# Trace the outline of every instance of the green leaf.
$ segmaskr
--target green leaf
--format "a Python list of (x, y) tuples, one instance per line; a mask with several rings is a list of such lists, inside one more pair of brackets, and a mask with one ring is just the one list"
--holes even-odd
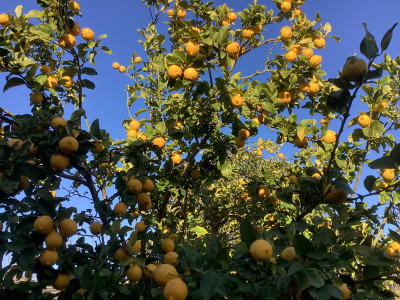
[(43, 16), (43, 12), (41, 11), (35, 10), (31, 10), (33, 11), (27, 12), (29, 13), (25, 15), (25, 17), (30, 18), (41, 18)]
[(88, 75), (98, 75), (97, 71), (94, 69), (89, 67), (85, 67), (82, 69), (82, 73)]
[(9, 79), (4, 86), (3, 91), (4, 92), (9, 89), (13, 87), (23, 85), (25, 84), (25, 80), (21, 79), (23, 78), (15, 77), (13, 77)]
[(286, 275), (290, 275), (288, 276), (295, 274), (304, 269), (304, 267), (305, 267), (303, 263), (299, 262), (294, 262), (290, 267), (288, 271), (288, 274)]
[(192, 247), (186, 244), (183, 244), (184, 253), (186, 258), (187, 258), (189, 264), (193, 266), (196, 266), (197, 261), (201, 258), (200, 257), (198, 250), (194, 247)]
[(222, 278), (216, 273), (211, 271), (207, 271), (203, 273), (203, 274), (200, 281), (200, 288), (202, 296), (204, 300), (212, 299), (216, 292), (219, 286), (222, 282)]
[(95, 85), (92, 81), (85, 79), (83, 79), (82, 82), (82, 87), (85, 87), (93, 90), (95, 89)]
[(224, 163), (221, 167), (221, 174), (225, 177), (229, 176), (232, 172), (233, 168), (231, 164), (229, 163)]
[(400, 144), (396, 144), (391, 151), (389, 156), (391, 160), (395, 163), (400, 165)]
[(248, 247), (257, 239), (256, 234), (253, 227), (248, 219), (244, 219), (240, 224), (240, 236), (242, 241), (246, 243)]
[(381, 50), (382, 52), (387, 49), (389, 45), (392, 38), (392, 35), (393, 31), (398, 24), (399, 23), (395, 23), (385, 34), (381, 41)]
[(93, 136), (98, 139), (101, 140), (102, 137), (101, 136), (99, 123), (99, 119), (95, 119), (97, 120), (94, 120), (92, 124), (91, 123), (90, 131)]
[(195, 226), (195, 227), (190, 228), (189, 231), (192, 232), (196, 233), (198, 236), (202, 236), (208, 234), (208, 231), (203, 227), (199, 226)]
[(73, 121), (74, 121), (80, 118), (85, 115), (85, 110), (80, 108), (80, 109), (77, 110), (72, 113), (71, 116), (70, 120)]
[(51, 26), (47, 24), (40, 24), (35, 27), (30, 28), (30, 32), (42, 38), (43, 40), (48, 41), (50, 40), (53, 35), (53, 30)]
[(315, 252), (314, 251), (314, 247), (312, 243), (306, 238), (303, 236), (298, 234), (294, 236), (293, 241), (293, 246), (294, 244), (296, 254), (301, 258), (303, 258), (308, 255), (307, 254)]
[(369, 70), (366, 76), (366, 80), (372, 79), (379, 78), (382, 76), (383, 72), (383, 68), (378, 68), (374, 70)]
[(390, 229), (389, 230), (389, 237), (394, 241), (400, 243), (400, 234)]
[(386, 156), (375, 160), (368, 164), (368, 166), (372, 169), (378, 169), (391, 168), (395, 168), (394, 162), (393, 161), (390, 157)]
[(112, 51), (110, 50), (111, 49), (105, 46), (102, 46), (100, 49), (104, 52), (111, 55), (112, 53)]
[(221, 27), (218, 33), (218, 41), (220, 44), (224, 44), (228, 42), (229, 34), (228, 35), (228, 30), (230, 25), (225, 25)]
[(364, 182), (364, 186), (367, 190), (368, 191), (370, 192), (374, 190), (375, 183), (376, 181), (376, 177), (373, 176), (373, 175), (369, 175), (365, 178)]
[(23, 7), (22, 5), (18, 5), (15, 9), (16, 18), (17, 17), (19, 18), (20, 17), (22, 13)]
[(324, 284), (324, 282), (319, 271), (317, 269), (311, 268), (309, 268), (304, 269), (304, 270), (307, 275), (311, 286), (318, 288), (321, 288)]
[(365, 136), (369, 138), (378, 138), (382, 136), (382, 135), (385, 131), (386, 130), (382, 123), (377, 120), (373, 120), (370, 126), (368, 127), (363, 128), (362, 130)]
[(369, 59), (371, 59), (376, 56), (378, 52), (378, 48), (374, 37), (367, 29), (367, 25), (366, 23), (362, 23), (365, 29), (366, 33), (363, 39), (360, 44), (360, 52)]
[(166, 126), (165, 122), (161, 122), (159, 123), (155, 126), (155, 130), (159, 132), (162, 136), (164, 134), (166, 130)]

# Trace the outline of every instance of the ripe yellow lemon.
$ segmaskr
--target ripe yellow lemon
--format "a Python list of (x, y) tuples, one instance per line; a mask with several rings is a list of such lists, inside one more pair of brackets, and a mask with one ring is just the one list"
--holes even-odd
[(391, 258), (395, 257), (396, 253), (394, 249), (391, 247), (387, 247), (386, 249), (386, 253), (389, 258)]
[(126, 67), (121, 65), (122, 66), (119, 66), (118, 70), (120, 73), (124, 73), (126, 71)]
[(131, 126), (129, 127), (133, 130), (138, 131), (140, 127), (140, 125), (139, 121), (135, 120), (132, 120), (129, 125)]
[(336, 204), (340, 204), (345, 202), (348, 196), (348, 194), (346, 191), (339, 189), (334, 189), (334, 190), (330, 192), (325, 196), (325, 200), (330, 203)]
[(302, 12), (302, 10), (298, 8), (296, 8), (295, 11), (295, 16), (297, 17), (301, 16)]
[(67, 137), (62, 138), (59, 143), (59, 149), (65, 154), (69, 154), (78, 150), (79, 146), (79, 142), (75, 138), (71, 136), (67, 136)]
[(120, 68), (120, 64), (117, 62), (113, 62), (112, 67), (115, 69), (119, 69)]
[(296, 146), (301, 149), (306, 148), (307, 148), (309, 140), (305, 136), (301, 141), (297, 136), (294, 140), (294, 142), (295, 146)]
[(77, 224), (74, 220), (70, 219), (63, 219), (60, 223), (58, 227), (60, 235), (64, 237), (69, 237), (73, 235), (77, 232)]
[(389, 182), (393, 180), (395, 178), (396, 174), (394, 169), (390, 169), (386, 168), (388, 169), (383, 169), (382, 173), (381, 175), (383, 179), (387, 182)]
[(174, 249), (175, 245), (174, 241), (170, 238), (166, 238), (161, 241), (161, 247), (164, 252), (169, 253), (167, 252), (172, 252)]
[(289, 51), (285, 54), (285, 60), (292, 63), (293, 62), (297, 59), (297, 53), (294, 51), (291, 50)]
[(250, 245), (250, 254), (254, 260), (255, 259), (258, 262), (265, 262), (269, 261), (271, 257), (273, 252), (272, 247), (269, 242), (260, 239), (255, 241)]
[(60, 126), (65, 128), (67, 125), (67, 121), (62, 117), (56, 117), (54, 118), (53, 118), (51, 122), (51, 126), (53, 129), (57, 129)]
[(253, 30), (255, 34), (257, 34), (261, 32), (262, 30), (262, 24), (258, 24), (258, 25), (252, 27)]
[(135, 137), (136, 139), (137, 135), (137, 131), (135, 130), (129, 130), (127, 133), (127, 138), (130, 138)]
[(50, 250), (54, 250), (61, 246), (63, 242), (62, 236), (57, 231), (53, 230), (51, 232), (46, 235), (45, 240), (46, 248)]
[(37, 93), (32, 93), (30, 96), (30, 104), (32, 104), (37, 105), (42, 103), (43, 101), (43, 94), (39, 92), (35, 92)]
[(45, 266), (51, 266), (55, 264), (58, 258), (58, 252), (55, 250), (50, 250), (46, 249), (40, 256), (39, 259), (39, 263)]
[(171, 280), (178, 277), (178, 273), (174, 266), (167, 264), (161, 264), (154, 272), (154, 280), (158, 285), (163, 286), (164, 286)]
[(45, 235), (49, 233), (53, 230), (54, 224), (52, 219), (50, 216), (44, 215), (46, 216), (41, 216), (37, 218), (34, 222), (34, 229), (38, 234)]
[(129, 268), (127, 272), (127, 276), (129, 281), (131, 282), (135, 282), (139, 281), (142, 277), (142, 270), (139, 265), (134, 265), (130, 267)]
[(135, 56), (134, 62), (137, 63), (141, 63), (142, 62), (142, 58), (138, 56), (136, 58)]
[(0, 25), (4, 27), (8, 25), (9, 25), (10, 21), (9, 22), (9, 17), (4, 13), (2, 14), (0, 14)]
[(100, 141), (92, 141), (92, 143), (95, 148), (91, 150), (90, 151), (94, 154), (99, 154), (104, 148), (104, 146), (102, 142)]
[(137, 199), (138, 205), (140, 210), (147, 211), (151, 208), (152, 204), (151, 202), (151, 198), (148, 194), (144, 193), (140, 193), (139, 195), (138, 193)]
[(323, 125), (330, 124), (330, 119), (327, 117), (325, 117), (320, 120), (320, 124)]
[(336, 140), (336, 132), (335, 132), (332, 130), (327, 130), (325, 134), (322, 138), (322, 140), (328, 143), (334, 143)]
[(388, 103), (387, 102), (383, 102), (379, 104), (377, 104), (375, 105), (372, 111), (374, 114), (379, 113), (380, 113), (386, 108)]
[(69, 285), (70, 281), (70, 274), (60, 273), (58, 273), (57, 277), (54, 283), (53, 282), (53, 286), (55, 289), (62, 290), (64, 289)]
[(255, 33), (253, 29), (251, 28), (245, 28), (244, 30), (243, 28), (242, 34), (243, 38), (248, 39), (252, 39)]
[(178, 152), (174, 152), (174, 154), (173, 152), (170, 158), (174, 164), (178, 164), (182, 161), (182, 157), (181, 156)]
[(295, 45), (295, 46), (290, 49), (290, 51), (294, 51), (297, 55), (301, 53), (302, 49), (302, 47), (298, 44)]
[(121, 247), (122, 248), (117, 249), (114, 255), (115, 260), (118, 262), (122, 262), (128, 259), (129, 258), (129, 254), (127, 250), (126, 249)]
[(183, 19), (185, 18), (187, 13), (186, 12), (184, 9), (179, 9), (177, 13), (178, 17), (182, 19)]
[(113, 211), (115, 215), (119, 217), (124, 216), (127, 212), (127, 205), (123, 202), (118, 202), (114, 207)]
[(164, 257), (164, 262), (165, 264), (169, 264), (175, 266), (177, 266), (179, 263), (178, 259), (179, 255), (175, 252), (172, 251), (167, 253), (166, 254)]
[(269, 198), (270, 194), (270, 192), (268, 186), (261, 186), (263, 187), (259, 187), (258, 193), (261, 198), (265, 199)]
[(57, 79), (52, 76), (50, 76), (46, 79), (45, 83), (45, 87), (47, 88), (51, 88), (53, 89), (57, 87), (58, 86), (58, 82)]
[(357, 122), (361, 127), (366, 128), (364, 127), (369, 127), (371, 123), (371, 118), (367, 115), (361, 115), (357, 118)]
[(310, 66), (313, 67), (317, 67), (321, 64), (322, 58), (321, 56), (317, 55), (313, 55), (309, 60)]
[(199, 53), (200, 49), (200, 45), (197, 42), (193, 41), (189, 41), (185, 46), (185, 52), (190, 56), (195, 56)]
[(239, 149), (244, 147), (246, 142), (246, 139), (239, 137), (238, 137), (235, 142), (235, 146)]
[(231, 23), (233, 22), (236, 21), (237, 17), (237, 14), (233, 12), (229, 12), (231, 13), (228, 13), (227, 18), (230, 24)]
[(281, 38), (283, 41), (287, 41), (291, 39), (293, 34), (292, 33), (292, 29), (290, 27), (286, 26), (285, 26), (281, 28), (280, 33)]
[(70, 88), (72, 87), (74, 82), (73, 83), (73, 79), (69, 76), (63, 76), (61, 79), (63, 83), (61, 84), (66, 88)]
[(7, 144), (8, 146), (15, 149), (16, 151), (20, 151), (24, 143), (21, 139), (14, 138), (9, 140), (8, 139)]
[(158, 147), (161, 148), (165, 146), (165, 139), (162, 137), (157, 137), (155, 138), (154, 138), (152, 143), (153, 145)]
[(297, 257), (294, 247), (286, 247), (281, 253), (281, 258), (282, 258), (288, 261), (294, 261)]
[(76, 41), (75, 37), (71, 34), (67, 33), (68, 34), (64, 34), (60, 37), (59, 42), (60, 46), (65, 49), (69, 50), (75, 47), (76, 43)]
[(304, 48), (302, 51), (302, 52), (309, 60), (314, 54), (313, 49), (311, 48)]
[(285, 13), (289, 12), (291, 9), (291, 3), (287, 1), (283, 1), (280, 7), (280, 10)]
[(168, 75), (171, 79), (177, 79), (181, 78), (182, 74), (182, 70), (180, 66), (176, 65), (172, 65), (170, 66), (169, 66), (167, 71)]
[(283, 159), (284, 157), (283, 153), (278, 153), (277, 156), (279, 159)]
[(69, 157), (64, 154), (60, 153), (54, 153), (50, 158), (50, 165), (53, 170), (53, 171), (57, 172), (58, 171), (62, 171), (66, 169), (69, 164)]
[(182, 281), (183, 280), (179, 278), (175, 278), (171, 280), (165, 285), (165, 287), (163, 293), (165, 299), (168, 300), (185, 300), (187, 296), (188, 292), (188, 289), (186, 283)]
[(145, 224), (142, 220), (141, 222), (137, 222), (135, 225), (135, 230), (138, 234), (139, 233), (145, 232), (146, 228)]
[(310, 86), (308, 82), (303, 81), (299, 83), (298, 90), (303, 93), (307, 93), (310, 92)]
[(231, 42), (226, 46), (226, 50), (227, 54), (231, 57), (234, 57), (238, 55), (240, 50), (240, 47), (239, 43), (235, 42)]
[(95, 36), (93, 31), (89, 28), (85, 28), (81, 30), (81, 34), (82, 38), (86, 41), (90, 41), (95, 39), (94, 38)]
[(391, 244), (391, 248), (396, 252), (400, 252), (400, 244), (398, 242), (394, 242)]
[(145, 192), (150, 192), (154, 190), (154, 184), (152, 180), (148, 178), (142, 181), (142, 191)]
[(190, 67), (186, 69), (185, 70), (183, 74), (185, 79), (191, 81), (193, 81), (197, 79), (198, 77), (198, 73), (196, 69), (192, 67)]
[(128, 181), (126, 185), (127, 189), (127, 192), (131, 194), (136, 194), (142, 191), (142, 185), (141, 181), (138, 180), (134, 178)]
[(246, 129), (242, 128), (243, 129), (240, 129), (238, 136), (238, 137), (246, 139), (250, 137), (250, 131)]
[(310, 82), (309, 85), (309, 93), (314, 94), (318, 92), (319, 90), (320, 89), (318, 84), (314, 82)]
[(46, 75), (50, 74), (51, 70), (49, 66), (45, 65), (41, 65), (40, 68), (40, 72), (45, 75)]
[(154, 264), (149, 264), (147, 265), (146, 265), (143, 271), (145, 277), (149, 279), (152, 279), (154, 277), (154, 273), (155, 271), (158, 267)]
[(69, 31), (69, 33), (73, 35), (73, 36), (77, 36), (81, 33), (81, 29), (79, 23), (75, 21), (72, 28)]
[(324, 37), (320, 36), (318, 36), (313, 39), (314, 46), (318, 49), (321, 49), (325, 48), (326, 41), (325, 41)]
[(349, 81), (354, 82), (358, 80), (362, 80), (366, 75), (368, 72), (368, 66), (366, 62), (363, 59), (355, 57), (352, 57), (348, 58), (341, 72), (341, 77)]
[(99, 222), (96, 221), (90, 224), (90, 231), (93, 235), (97, 235), (101, 234), (102, 228), (102, 224)]
[(238, 94), (234, 96), (231, 100), (232, 105), (236, 107), (238, 107), (242, 106), (244, 102), (244, 98), (239, 94)]
[(69, 1), (68, 4), (69, 9), (74, 12), (78, 12), (80, 9), (80, 4), (78, 2), (74, 1)]
[(173, 17), (174, 13), (175, 12), (171, 9), (169, 9), (166, 11), (168, 15), (170, 18)]

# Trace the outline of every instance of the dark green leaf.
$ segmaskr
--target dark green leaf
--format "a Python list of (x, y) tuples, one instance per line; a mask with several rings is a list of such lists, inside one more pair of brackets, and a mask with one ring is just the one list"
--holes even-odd
[(397, 25), (399, 23), (395, 23), (385, 34), (381, 41), (381, 51), (383, 51), (387, 49), (390, 43), (392, 36), (393, 31)]
[(82, 69), (82, 73), (88, 75), (98, 75), (97, 71), (94, 69), (89, 67), (85, 67)]
[(328, 82), (330, 82), (334, 84), (337, 87), (344, 90), (350, 90), (354, 88), (355, 86), (349, 82), (349, 81), (342, 78), (334, 78), (332, 79), (328, 79)]
[(392, 240), (396, 242), (400, 243), (400, 234), (390, 229), (389, 230), (389, 235)]
[(102, 46), (100, 49), (104, 52), (111, 55), (112, 53), (112, 51), (110, 50), (111, 49), (105, 46)]
[(222, 282), (220, 276), (216, 273), (211, 271), (207, 271), (203, 273), (203, 274), (200, 281), (200, 288), (203, 299), (206, 300), (213, 298), (215, 294), (218, 287), (221, 283)]
[(372, 59), (378, 52), (378, 48), (374, 37), (367, 29), (367, 24), (365, 23), (363, 23), (366, 33), (360, 45), (360, 52), (369, 59)]
[(296, 254), (301, 258), (303, 258), (308, 255), (307, 254), (315, 252), (314, 251), (314, 247), (312, 243), (306, 238), (303, 236), (298, 234), (294, 236), (293, 241), (293, 246), (294, 244)]
[(319, 271), (317, 269), (311, 268), (309, 268), (304, 269), (304, 270), (307, 275), (311, 286), (318, 288), (322, 287), (324, 284), (324, 282)]
[(98, 139), (101, 140), (101, 137), (99, 123), (99, 119), (96, 119), (92, 124), (90, 128), (90, 131), (93, 136)]
[(379, 273), (379, 267), (377, 266), (372, 266), (366, 265), (363, 270), (363, 274), (366, 279), (370, 279), (376, 277)]
[(304, 267), (305, 267), (303, 263), (299, 262), (294, 262), (290, 267), (288, 271), (288, 274), (286, 275), (290, 275), (288, 276), (295, 274), (300, 271), (304, 269)]
[(371, 169), (378, 169), (391, 168), (395, 168), (394, 162), (393, 161), (390, 157), (386, 156), (375, 160), (368, 164)]
[(251, 243), (255, 241), (256, 239), (256, 235), (253, 227), (248, 219), (244, 219), (240, 224), (240, 232), (241, 240), (247, 244), (250, 248)]
[(364, 182), (364, 186), (367, 190), (368, 191), (370, 192), (374, 190), (375, 182), (376, 182), (376, 178), (372, 175), (368, 175), (365, 179)]
[(396, 144), (391, 151), (389, 156), (392, 160), (395, 163), (400, 165), (400, 144)]
[(366, 76), (366, 80), (372, 79), (379, 78), (381, 77), (383, 73), (383, 69), (381, 68), (380, 68), (373, 70), (369, 70)]
[(82, 82), (82, 86), (93, 90), (95, 89), (95, 85), (92, 81), (85, 79), (83, 79)]
[(9, 89), (13, 87), (25, 84), (25, 80), (21, 79), (23, 78), (15, 77), (13, 77), (9, 79), (4, 86), (3, 91), (4, 92)]

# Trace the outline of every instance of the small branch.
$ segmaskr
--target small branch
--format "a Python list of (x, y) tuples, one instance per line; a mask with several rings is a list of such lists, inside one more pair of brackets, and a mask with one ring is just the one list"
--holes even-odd
[(386, 209), (384, 216), (384, 217), (381, 224), (380, 225), (378, 233), (374, 239), (371, 246), (373, 249), (376, 246), (384, 230), (385, 225), (387, 221), (390, 211), (393, 205), (393, 204), (392, 200), (389, 205)]

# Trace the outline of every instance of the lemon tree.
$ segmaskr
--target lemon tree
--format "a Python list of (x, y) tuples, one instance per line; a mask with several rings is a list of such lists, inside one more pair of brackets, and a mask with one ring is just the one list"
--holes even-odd
[[(22, 299), (115, 299), (350, 299), (394, 299), (399, 270), (400, 237), (398, 233), (400, 148), (395, 139), (399, 127), (399, 57), (392, 58), (388, 50), (396, 24), (385, 33), (379, 46), (366, 24), (358, 57), (350, 57), (338, 67), (338, 78), (325, 78), (323, 52), (328, 38), (340, 39), (330, 34), (331, 26), (318, 16), (310, 20), (301, 10), (304, 0), (274, 0), (264, 4), (252, 3), (243, 11), (233, 11), (229, 6), (200, 1), (142, 0), (149, 10), (151, 23), (139, 30), (146, 57), (134, 54), (128, 67), (115, 62), (110, 67), (129, 77), (128, 98), (129, 119), (121, 120), (128, 136), (123, 140), (113, 139), (98, 120), (89, 120), (85, 108), (85, 90), (97, 90), (90, 77), (97, 75), (95, 63), (98, 53), (112, 54), (110, 48), (103, 45), (104, 36), (79, 25), (82, 16), (78, 1), (39, 0), (36, 10), (24, 13), (21, 5), (12, 12), (0, 12), (0, 70), (4, 79), (4, 97), (14, 87), (23, 85), (29, 92), (26, 103), (32, 107), (30, 114), (16, 114), (1, 109), (0, 170), (0, 296)], [(238, 67), (254, 49), (264, 49), (265, 57), (257, 57), (262, 69), (246, 76)], [(68, 202), (73, 196), (84, 200), (86, 206), (77, 208)], [(143, 103), (145, 108), (135, 111), (134, 103)], [(355, 114), (354, 107), (362, 106), (366, 111)], [(59, 195), (64, 187), (70, 192)]]

